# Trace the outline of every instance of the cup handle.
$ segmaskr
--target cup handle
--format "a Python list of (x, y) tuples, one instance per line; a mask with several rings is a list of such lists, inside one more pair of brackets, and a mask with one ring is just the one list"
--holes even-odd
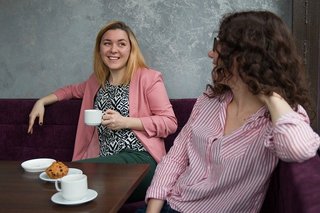
[(61, 181), (58, 180), (56, 181), (55, 182), (55, 186), (56, 190), (60, 192), (61, 190), (60, 186), (59, 188), (59, 182)]

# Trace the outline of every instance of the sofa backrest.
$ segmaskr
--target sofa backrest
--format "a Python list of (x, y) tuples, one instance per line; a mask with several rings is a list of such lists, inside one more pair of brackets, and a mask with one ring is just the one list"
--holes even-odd
[[(81, 105), (81, 100), (77, 99), (66, 101), (62, 101), (46, 107), (45, 112), (44, 123), (41, 127), (36, 123), (34, 126), (34, 133), (31, 135), (27, 133), (29, 114), (36, 100), (37, 99), (0, 99), (0, 160), (24, 160), (42, 157), (49, 157), (63, 161), (71, 161), (80, 109)], [(176, 132), (165, 139), (166, 148), (168, 151), (172, 144), (174, 139), (188, 119), (196, 99), (170, 99), (178, 121), (178, 128)]]
[(81, 100), (77, 100), (63, 101), (46, 107), (44, 122), (43, 126), (39, 126), (37, 122), (34, 126), (34, 134), (27, 134), (29, 115), (36, 100), (34, 99), (0, 99), (0, 142), (1, 146), (0, 151), (0, 160), (24, 160), (42, 157), (49, 157), (63, 161), (71, 161), (72, 157), (79, 112), (80, 112)]
[(172, 105), (178, 122), (178, 126), (177, 131), (173, 134), (169, 135), (166, 139), (165, 137), (165, 143), (166, 149), (168, 152), (170, 148), (173, 144), (174, 140), (181, 130), (182, 128), (188, 120), (191, 113), (193, 107), (195, 103), (196, 99), (171, 99), (170, 101)]

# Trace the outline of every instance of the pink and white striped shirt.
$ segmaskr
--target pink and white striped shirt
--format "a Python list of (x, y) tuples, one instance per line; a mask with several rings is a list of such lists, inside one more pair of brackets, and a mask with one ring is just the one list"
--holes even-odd
[(147, 192), (146, 199), (153, 198), (167, 200), (170, 206), (177, 211), (186, 213), (203, 212), (259, 212), (265, 196), (271, 175), (279, 160), (301, 162), (315, 156), (320, 143), (320, 138), (312, 129), (309, 124), (309, 119), (304, 109), (299, 105), (298, 112), (294, 112), (283, 115), (274, 126), (266, 114), (267, 108), (263, 107), (246, 121), (243, 126), (229, 135), (223, 135), (227, 104), (232, 100), (232, 96), (229, 92), (224, 99), (210, 99), (204, 95), (199, 97), (195, 105), (188, 121), (177, 137), (171, 149), (157, 167), (152, 183)]

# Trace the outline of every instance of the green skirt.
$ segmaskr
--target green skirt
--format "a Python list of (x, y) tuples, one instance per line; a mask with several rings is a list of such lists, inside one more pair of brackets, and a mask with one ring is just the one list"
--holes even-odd
[(128, 164), (149, 164), (150, 166), (148, 172), (142, 181), (138, 186), (133, 193), (126, 202), (133, 202), (140, 201), (145, 199), (146, 192), (152, 180), (157, 164), (157, 163), (149, 153), (145, 151), (124, 150), (117, 154), (113, 155), (87, 159), (81, 160), (77, 162), (103, 163)]

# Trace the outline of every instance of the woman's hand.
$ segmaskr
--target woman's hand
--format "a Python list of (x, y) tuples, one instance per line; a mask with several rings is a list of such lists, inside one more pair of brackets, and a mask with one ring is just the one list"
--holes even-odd
[(107, 128), (114, 130), (118, 130), (126, 128), (128, 128), (127, 126), (126, 117), (124, 117), (118, 112), (114, 110), (109, 109), (103, 114), (102, 119), (102, 124), (106, 126), (107, 126)]
[(34, 105), (32, 110), (29, 115), (29, 120), (28, 133), (32, 134), (33, 132), (33, 126), (36, 119), (37, 118), (38, 118), (38, 122), (40, 126), (43, 124), (43, 120), (45, 111), (45, 106), (49, 104), (52, 104), (58, 101), (58, 100), (57, 96), (53, 94), (50, 94), (38, 100)]
[(259, 100), (264, 104), (267, 105), (268, 101), (269, 103), (271, 99), (274, 98), (283, 99), (278, 93), (272, 92), (274, 93), (270, 96), (269, 96), (262, 94), (258, 95)]
[(293, 111), (293, 110), (286, 100), (278, 94), (274, 92), (273, 93), (271, 96), (267, 96), (262, 94), (258, 95), (258, 97), (263, 104), (265, 104), (269, 111), (271, 115), (271, 118), (274, 125), (280, 117), (285, 114)]
[(38, 119), (39, 125), (41, 125), (43, 124), (43, 120), (45, 111), (45, 107), (43, 102), (42, 102), (40, 98), (34, 105), (32, 110), (29, 115), (29, 120), (28, 133), (32, 134), (33, 132), (33, 126), (36, 119), (37, 117)]
[(105, 111), (102, 117), (102, 125), (104, 125), (108, 128), (112, 130), (129, 129), (135, 130), (144, 131), (144, 128), (142, 123), (140, 119), (139, 118), (125, 117), (123, 116), (118, 112), (114, 110), (109, 109)]

